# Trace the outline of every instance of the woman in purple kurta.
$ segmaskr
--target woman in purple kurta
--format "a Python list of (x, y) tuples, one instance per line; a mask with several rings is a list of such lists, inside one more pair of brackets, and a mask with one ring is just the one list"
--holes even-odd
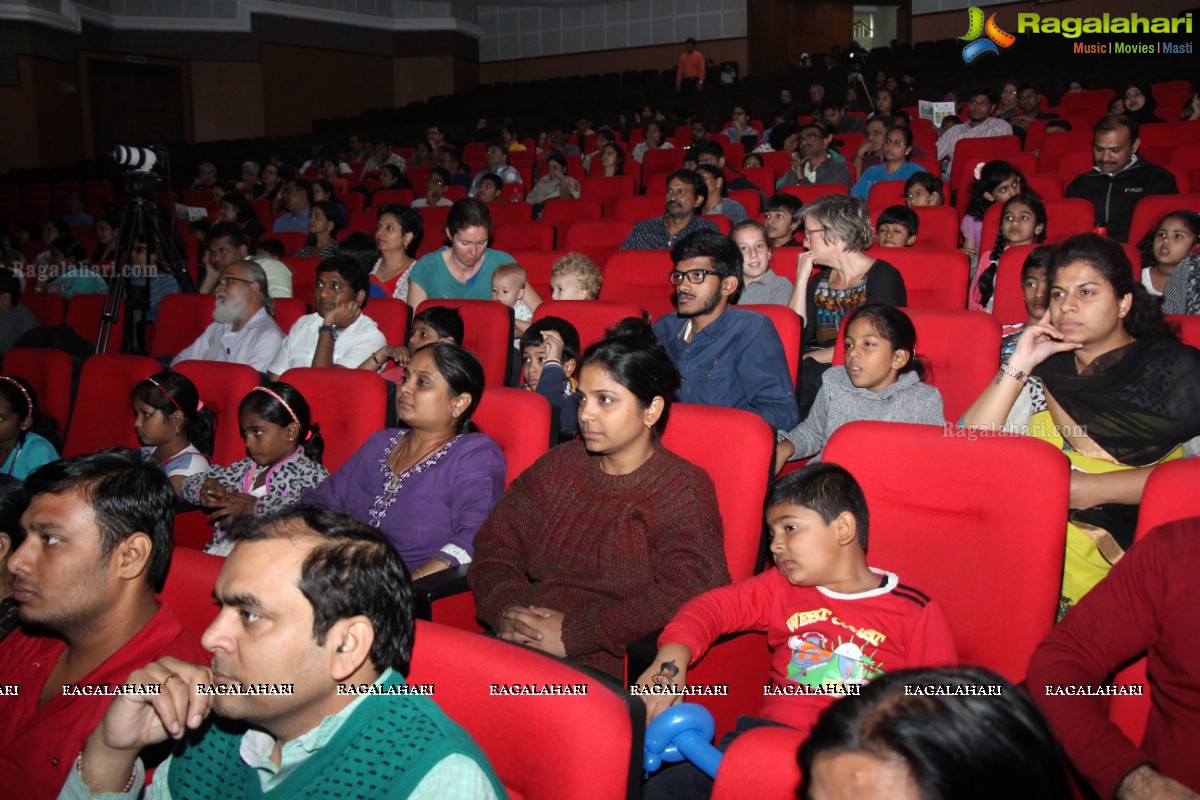
[(442, 342), (419, 349), (410, 360), (404, 381), (397, 390), (397, 412), (408, 429), (385, 429), (371, 436), (337, 472), (302, 498), (305, 503), (337, 509), (380, 529), (401, 555), (415, 579), (471, 561), (474, 536), (503, 492), (506, 462), (498, 444), (482, 433), (466, 432), (468, 421), (483, 392), (483, 372), (475, 357), (459, 346)]

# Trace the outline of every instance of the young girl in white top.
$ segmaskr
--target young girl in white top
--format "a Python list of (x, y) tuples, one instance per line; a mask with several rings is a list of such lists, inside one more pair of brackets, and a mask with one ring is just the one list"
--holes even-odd
[(1181, 209), (1164, 216), (1153, 229), (1144, 236), (1138, 244), (1142, 257), (1142, 283), (1152, 296), (1161, 296), (1168, 281), (1182, 261), (1195, 252), (1200, 241), (1200, 215), (1194, 211)]
[(140, 453), (143, 459), (160, 465), (178, 493), (185, 478), (202, 471), (209, 466), (208, 454), (212, 452), (215, 428), (212, 412), (205, 407), (194, 384), (182, 374), (168, 370), (147, 378), (136, 385), (131, 396), (137, 436), (141, 444)]

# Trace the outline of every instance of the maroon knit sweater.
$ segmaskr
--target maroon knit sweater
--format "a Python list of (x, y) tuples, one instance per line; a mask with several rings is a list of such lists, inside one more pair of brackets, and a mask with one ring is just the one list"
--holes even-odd
[(513, 482), (476, 535), (474, 559), (468, 572), (479, 619), (495, 629), (504, 609), (516, 605), (538, 605), (564, 612), (563, 636), (567, 657), (621, 677), (625, 647), (641, 636), (666, 624), (686, 600), (730, 581), (723, 546), (723, 531), (714, 485), (702, 469), (658, 446), (653, 456), (630, 475), (612, 476), (601, 472), (598, 457), (590, 456), (580, 441), (554, 448)]

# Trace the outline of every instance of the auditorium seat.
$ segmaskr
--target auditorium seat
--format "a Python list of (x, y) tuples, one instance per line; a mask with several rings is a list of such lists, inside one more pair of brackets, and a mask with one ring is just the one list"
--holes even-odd
[(137, 383), (163, 370), (158, 362), (146, 356), (103, 354), (89, 357), (83, 364), (75, 403), (63, 450), (63, 456), (86, 454), (103, 448), (120, 447), (136, 448), (140, 446), (134, 430), (131, 394)]
[(296, 367), (284, 372), (280, 380), (295, 387), (309, 404), (311, 421), (318, 424), (324, 441), (323, 464), (332, 474), (366, 441), (370, 435), (384, 428), (386, 418), (387, 389), (385, 380), (372, 371), (334, 367)]

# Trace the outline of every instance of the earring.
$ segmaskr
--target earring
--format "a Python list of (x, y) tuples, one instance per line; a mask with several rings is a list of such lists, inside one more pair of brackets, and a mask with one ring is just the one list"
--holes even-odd
[(456, 418), (458, 417), (460, 412), (456, 411), (454, 412), (452, 412), (452, 417)]

